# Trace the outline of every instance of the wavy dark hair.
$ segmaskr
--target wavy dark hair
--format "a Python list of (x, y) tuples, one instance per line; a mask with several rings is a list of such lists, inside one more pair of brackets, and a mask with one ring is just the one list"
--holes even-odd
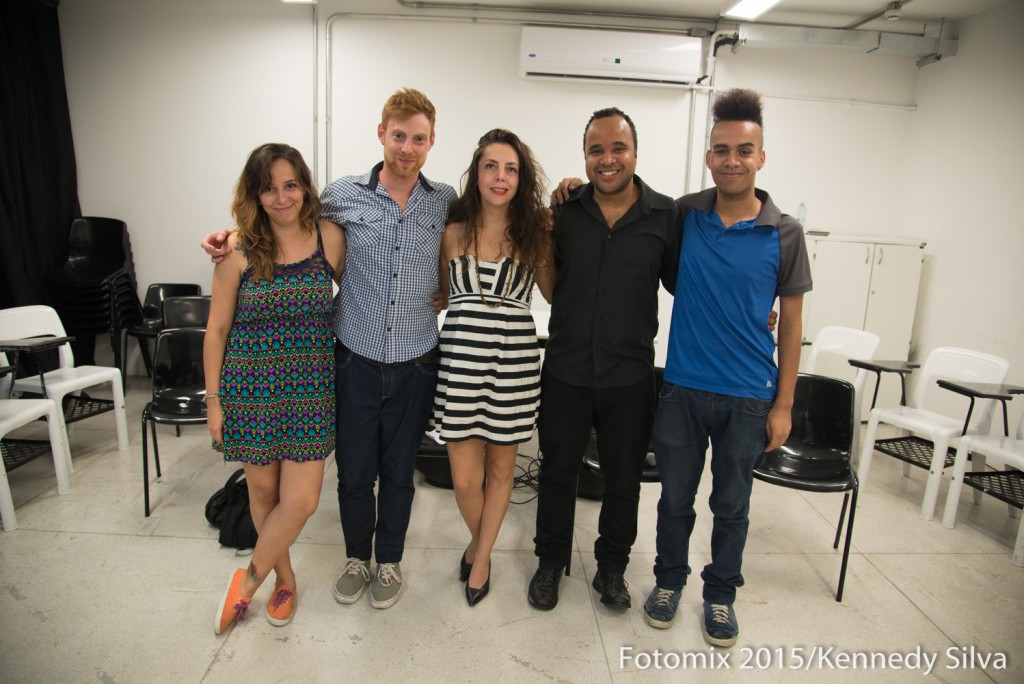
[(727, 91), (716, 98), (713, 105), (713, 122), (716, 124), (723, 121), (745, 121), (756, 123), (763, 131), (762, 104), (760, 94), (755, 91), (747, 89), (735, 88)]
[(551, 235), (545, 226), (548, 219), (544, 212), (545, 200), (544, 193), (545, 177), (531, 150), (516, 134), (504, 129), (493, 129), (480, 138), (468, 169), (463, 175), (463, 192), (451, 207), (449, 222), (461, 222), (467, 227), (460, 239), (463, 251), (469, 250), (474, 228), (478, 227), (482, 217), (482, 205), (479, 187), (479, 164), (484, 150), (491, 144), (507, 144), (514, 150), (519, 160), (518, 188), (509, 205), (509, 223), (507, 234), (511, 247), (512, 256), (533, 269), (546, 265)]
[(288, 145), (279, 143), (267, 143), (256, 148), (251, 153), (236, 184), (232, 211), (238, 230), (240, 246), (244, 249), (255, 280), (269, 280), (273, 267), (276, 242), (268, 217), (260, 201), (260, 193), (270, 185), (271, 178), (270, 168), (280, 158), (288, 161), (295, 170), (297, 180), (303, 191), (303, 203), (299, 217), (301, 228), (310, 233), (315, 229), (315, 222), (322, 212), (322, 206), (312, 179), (312, 175), (298, 150)]

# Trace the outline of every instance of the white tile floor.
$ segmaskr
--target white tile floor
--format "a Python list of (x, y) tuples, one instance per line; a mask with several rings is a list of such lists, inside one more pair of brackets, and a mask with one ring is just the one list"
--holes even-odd
[[(684, 595), (680, 619), (670, 631), (654, 630), (643, 623), (639, 608), (652, 585), (658, 484), (643, 485), (640, 530), (627, 575), (635, 608), (623, 614), (607, 610), (590, 587), (598, 505), (579, 500), (573, 575), (562, 580), (559, 606), (549, 613), (530, 608), (524, 595), (536, 563), (532, 551), (534, 502), (511, 507), (498, 543), (491, 593), (477, 608), (467, 607), (455, 569), (467, 537), (450, 491), (419, 482), (403, 566), (408, 591), (399, 604), (386, 612), (372, 609), (367, 600), (345, 607), (333, 600), (332, 587), (343, 561), (333, 461), (329, 464), (320, 508), (293, 548), (301, 601), (294, 621), (284, 628), (271, 627), (261, 615), (265, 595), (257, 597), (255, 616), (219, 638), (212, 633), (213, 613), (232, 568), (247, 563), (219, 545), (203, 516), (204, 503), (232, 471), (209, 448), (205, 428), (187, 428), (181, 438), (161, 427), (163, 479), (152, 484), (153, 516), (143, 517), (139, 414), (148, 392), (146, 379), (132, 377), (129, 384), (130, 451), (118, 452), (110, 414), (71, 427), (75, 468), (70, 495), (57, 497), (51, 461), (44, 457), (10, 474), (20, 528), (0, 535), (0, 680), (7, 682), (245, 682), (249, 681), (586, 682), (676, 681), (696, 669), (702, 682), (847, 681), (919, 682), (927, 666), (912, 661), (919, 654), (935, 659), (927, 682), (1024, 682), (1024, 571), (1008, 563), (1017, 525), (1003, 505), (988, 498), (976, 507), (966, 491), (956, 530), (918, 518), (924, 472), (902, 478), (900, 464), (881, 455), (874, 460), (869, 489), (860, 498), (844, 602), (834, 602), (840, 555), (830, 547), (840, 496), (807, 494), (756, 483), (744, 569), (747, 582), (736, 603), (742, 638), (728, 654), (706, 647), (699, 630), (700, 587), (697, 575)], [(705, 510), (697, 520), (691, 562), (698, 570), (707, 560), (711, 520)], [(807, 670), (789, 669), (812, 652), (815, 658)], [(862, 658), (852, 670), (843, 658)]]

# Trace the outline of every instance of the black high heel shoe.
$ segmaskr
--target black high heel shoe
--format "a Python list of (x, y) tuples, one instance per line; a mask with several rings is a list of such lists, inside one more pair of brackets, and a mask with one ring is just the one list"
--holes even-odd
[(489, 564), (487, 580), (482, 587), (478, 589), (470, 587), (468, 580), (465, 589), (465, 593), (468, 604), (470, 607), (474, 606), (478, 603), (489, 593), (490, 581), (490, 564)]
[(467, 582), (472, 569), (472, 564), (466, 561), (466, 553), (465, 550), (460, 560), (459, 571), (459, 580), (463, 582)]

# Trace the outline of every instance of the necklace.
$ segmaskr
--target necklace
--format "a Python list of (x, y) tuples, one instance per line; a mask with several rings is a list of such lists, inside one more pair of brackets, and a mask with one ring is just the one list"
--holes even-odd
[[(489, 308), (498, 308), (509, 294), (512, 278), (511, 268), (506, 275), (503, 291), (500, 300), (492, 303), (485, 298), (480, 275), (479, 239), (478, 234), (478, 227), (474, 226), (473, 233), (473, 238), (471, 246), (476, 255), (474, 258), (474, 267), (476, 283), (479, 291), (479, 295), (482, 303)], [(501, 273), (500, 263), (501, 257), (499, 254), (498, 264), (495, 271), (495, 279), (499, 278)]]

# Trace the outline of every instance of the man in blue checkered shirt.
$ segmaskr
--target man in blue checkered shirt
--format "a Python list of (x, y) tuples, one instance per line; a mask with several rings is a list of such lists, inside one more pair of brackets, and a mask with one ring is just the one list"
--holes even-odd
[[(395, 92), (385, 103), (377, 132), (385, 158), (364, 175), (343, 177), (329, 184), (322, 194), (323, 218), (344, 226), (347, 242), (346, 262), (333, 315), (336, 335), (336, 383), (338, 494), (347, 560), (334, 592), (337, 600), (345, 605), (357, 602), (369, 586), (372, 607), (383, 609), (396, 604), (404, 590), (400, 567), (414, 493), (414, 461), (427, 426), (436, 387), (437, 360), (437, 320), (430, 301), (437, 290), (440, 239), (456, 192), (450, 185), (426, 180), (420, 171), (434, 142), (435, 108), (425, 95), (410, 88)], [(216, 259), (222, 256), (226, 232), (209, 234), (202, 245)], [(371, 576), (370, 555), (376, 555), (377, 568)]]
[[(396, 92), (385, 104), (377, 133), (383, 146), (384, 160), (364, 175), (344, 177), (328, 185), (322, 194), (324, 218), (345, 227), (348, 249), (340, 296), (335, 301), (336, 358), (338, 495), (348, 560), (334, 591), (338, 602), (355, 603), (370, 585), (371, 606), (384, 609), (395, 604), (404, 590), (400, 567), (414, 493), (414, 460), (426, 429), (435, 391), (437, 366), (437, 322), (430, 299), (438, 289), (439, 244), (450, 206), (457, 194), (451, 186), (427, 180), (420, 171), (434, 142), (435, 108), (422, 93), (409, 89)], [(369, 562), (373, 550), (378, 564), (371, 578)], [(375, 500), (374, 482), (380, 480)]]

